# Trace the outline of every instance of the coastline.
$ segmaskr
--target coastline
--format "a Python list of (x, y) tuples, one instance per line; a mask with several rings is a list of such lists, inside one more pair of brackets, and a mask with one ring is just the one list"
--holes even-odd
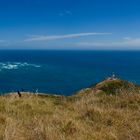
[(39, 139), (44, 140), (59, 140), (63, 138), (67, 140), (92, 140), (90, 139), (99, 140), (106, 140), (110, 139), (121, 140), (132, 138), (135, 140), (138, 140), (140, 136), (140, 118), (139, 120), (140, 112), (140, 95), (139, 91), (140, 87), (132, 83), (118, 79), (116, 80), (105, 80), (77, 92), (71, 96), (67, 96), (47, 94), (38, 93), (38, 94), (24, 92), (20, 92), (21, 96), (20, 98), (17, 93), (4, 94), (6, 95), (0, 97), (0, 138), (3, 139), (17, 140)]

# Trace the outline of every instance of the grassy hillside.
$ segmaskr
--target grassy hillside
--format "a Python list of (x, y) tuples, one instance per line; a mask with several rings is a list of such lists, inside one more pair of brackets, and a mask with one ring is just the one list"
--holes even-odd
[(140, 140), (140, 99), (139, 88), (133, 84), (125, 81), (118, 80), (116, 81), (104, 81), (88, 88), (80, 91), (75, 95), (69, 97), (61, 96), (57, 96), (47, 95), (41, 94), (37, 95), (26, 93), (22, 93), (22, 97), (20, 98), (15, 94), (9, 94), (5, 96), (0, 96), (0, 140)]
[(122, 80), (118, 79), (114, 80), (107, 79), (105, 80), (104, 80), (96, 84), (92, 85), (88, 88), (83, 89), (77, 92), (76, 95), (78, 96), (82, 96), (84, 95), (92, 92), (94, 94), (98, 92), (98, 94), (101, 93), (101, 94), (112, 95), (120, 94), (122, 93), (121, 90), (128, 90), (126, 91), (130, 90), (133, 91), (131, 90), (135, 90), (139, 91), (140, 89), (140, 87), (139, 86), (127, 81)]

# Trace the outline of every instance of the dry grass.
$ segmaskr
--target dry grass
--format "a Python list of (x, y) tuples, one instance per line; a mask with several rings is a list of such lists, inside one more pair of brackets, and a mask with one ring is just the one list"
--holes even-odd
[(72, 97), (38, 96), (29, 95), (27, 96), (23, 96), (20, 98), (14, 96), (10, 96), (0, 97), (0, 140), (140, 140), (140, 95), (133, 91), (124, 91), (117, 96), (115, 95), (112, 96), (103, 94), (104, 95), (93, 94), (92, 92), (79, 97), (74, 96)]

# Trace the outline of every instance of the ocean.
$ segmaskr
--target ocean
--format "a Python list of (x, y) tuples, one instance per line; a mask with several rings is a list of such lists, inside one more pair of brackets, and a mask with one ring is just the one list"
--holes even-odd
[(117, 76), (117, 77), (125, 80), (128, 80), (135, 83), (140, 84), (140, 51), (58, 51), (24, 50), (1, 50), (0, 53), (0, 94), (13, 91), (22, 90), (34, 92), (37, 91), (43, 93), (50, 93), (66, 95), (70, 95), (79, 90), (83, 88), (87, 87), (104, 79), (112, 75), (113, 71)]

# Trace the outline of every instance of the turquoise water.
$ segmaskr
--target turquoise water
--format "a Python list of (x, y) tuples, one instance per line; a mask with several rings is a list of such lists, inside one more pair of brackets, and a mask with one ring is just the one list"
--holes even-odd
[(123, 79), (131, 81), (140, 84), (140, 51), (30, 51), (32, 50), (25, 51), (21, 51), (13, 50), (11, 51), (0, 51), (0, 93), (3, 93), (11, 91), (15, 91), (23, 89), (26, 91), (34, 91), (38, 90), (39, 92), (56, 93), (60, 94), (69, 95), (82, 88), (87, 87), (94, 83), (98, 82), (112, 74), (113, 71), (117, 76)]

